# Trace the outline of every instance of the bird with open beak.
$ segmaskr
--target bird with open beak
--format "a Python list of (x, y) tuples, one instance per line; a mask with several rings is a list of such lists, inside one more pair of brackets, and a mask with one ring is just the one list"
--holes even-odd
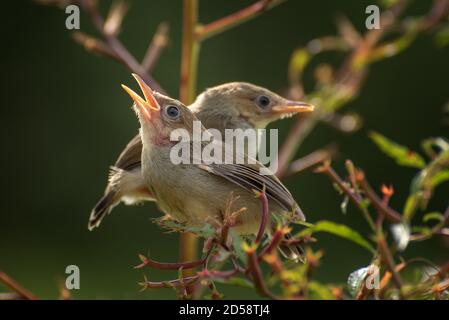
[[(224, 138), (224, 129), (263, 129), (271, 122), (300, 113), (307, 113), (313, 111), (313, 106), (303, 102), (288, 100), (267, 89), (252, 84), (241, 82), (231, 82), (208, 89), (198, 96), (193, 104), (188, 107), (206, 128), (213, 128), (219, 130)], [(126, 204), (134, 204), (144, 201), (154, 201), (154, 198), (144, 181), (141, 172), (141, 162), (142, 142), (139, 134), (132, 139), (121, 153), (111, 170), (107, 187), (103, 196), (98, 202), (91, 213), (88, 225), (89, 230), (98, 227), (104, 217), (118, 204), (122, 201)]]
[[(233, 212), (245, 208), (243, 212), (237, 216), (233, 230), (242, 235), (256, 234), (260, 226), (262, 215), (260, 200), (255, 197), (254, 191), (265, 192), (268, 202), (271, 223), (266, 227), (268, 232), (272, 229), (274, 221), (287, 223), (290, 219), (305, 220), (304, 215), (289, 191), (277, 178), (274, 174), (260, 174), (270, 171), (257, 161), (240, 163), (222, 163), (218, 161), (210, 163), (198, 162), (193, 159), (199, 155), (192, 151), (190, 163), (174, 164), (171, 157), (171, 148), (180, 142), (170, 140), (171, 134), (176, 129), (185, 129), (192, 138), (194, 121), (199, 121), (190, 109), (177, 100), (155, 93), (138, 76), (134, 75), (143, 93), (143, 98), (126, 86), (122, 86), (134, 101), (134, 107), (140, 123), (140, 135), (143, 147), (141, 160), (143, 180), (156, 200), (160, 209), (180, 222), (190, 226), (201, 226), (207, 221), (221, 223), (226, 210)], [(280, 251), (287, 257), (296, 260), (301, 258), (300, 248), (296, 246), (289, 247), (283, 246)], [(208, 143), (215, 143), (220, 148), (226, 149), (223, 142), (213, 139)], [(182, 143), (189, 144), (189, 150), (195, 150), (191, 144), (195, 142), (191, 139)], [(232, 194), (234, 200), (229, 208), (229, 198)], [(207, 131), (203, 126), (201, 131)]]

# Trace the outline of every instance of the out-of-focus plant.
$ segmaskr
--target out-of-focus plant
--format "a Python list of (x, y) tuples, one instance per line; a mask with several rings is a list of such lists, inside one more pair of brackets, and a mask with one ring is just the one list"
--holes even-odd
[[(350, 201), (360, 212), (369, 226), (370, 234), (363, 235), (347, 226), (328, 221), (301, 224), (301, 230), (286, 243), (282, 243), (283, 235), (291, 230), (291, 226), (279, 225), (270, 240), (264, 239), (262, 230), (269, 219), (265, 193), (254, 194), (261, 199), (262, 220), (258, 236), (243, 239), (233, 234), (232, 227), (236, 217), (245, 212), (227, 212), (221, 225), (206, 224), (200, 229), (188, 228), (165, 217), (156, 221), (164, 227), (181, 233), (181, 263), (165, 263), (156, 261), (147, 256), (140, 255), (141, 263), (137, 268), (153, 268), (179, 271), (179, 278), (166, 281), (149, 281), (146, 277), (141, 284), (143, 289), (174, 287), (180, 298), (222, 298), (216, 284), (227, 284), (254, 288), (261, 296), (274, 299), (415, 299), (419, 298), (440, 299), (448, 298), (449, 278), (449, 261), (440, 266), (418, 259), (403, 260), (399, 255), (414, 242), (449, 236), (449, 208), (444, 211), (427, 210), (434, 190), (449, 179), (449, 144), (442, 137), (423, 141), (423, 156), (374, 132), (369, 135), (382, 151), (401, 165), (416, 168), (418, 172), (412, 181), (410, 191), (402, 210), (395, 210), (388, 204), (394, 193), (393, 187), (382, 186), (380, 196), (371, 186), (364, 172), (350, 161), (346, 161), (346, 178), (342, 179), (331, 166), (330, 155), (336, 151), (332, 148), (323, 148), (294, 161), (298, 148), (320, 121), (329, 124), (345, 132), (354, 132), (362, 123), (357, 115), (340, 113), (342, 108), (357, 97), (372, 65), (376, 62), (398, 54), (410, 46), (418, 34), (433, 32), (438, 46), (447, 45), (449, 0), (434, 0), (428, 12), (419, 18), (403, 17), (403, 13), (409, 4), (407, 0), (378, 1), (385, 8), (380, 18), (381, 27), (360, 34), (347, 18), (341, 16), (337, 22), (338, 34), (315, 39), (292, 53), (288, 71), (289, 85), (286, 94), (294, 99), (310, 101), (318, 107), (311, 117), (296, 119), (281, 147), (277, 175), (282, 178), (313, 168), (319, 173), (327, 175), (343, 198), (341, 209), (345, 210)], [(150, 74), (167, 42), (168, 24), (161, 23), (144, 57), (140, 63), (117, 38), (128, 6), (121, 0), (112, 6), (106, 19), (102, 17), (93, 0), (39, 0), (63, 6), (76, 3), (88, 14), (100, 35), (100, 39), (77, 31), (72, 36), (88, 50), (114, 59), (142, 77), (154, 89), (164, 92), (161, 86)], [(181, 70), (180, 99), (188, 104), (196, 97), (196, 78), (200, 46), (203, 41), (262, 13), (283, 1), (275, 0), (261, 0), (230, 15), (204, 25), (198, 22), (198, 0), (183, 0), (183, 36)], [(314, 272), (319, 266), (323, 252), (313, 250), (312, 246), (319, 238), (319, 232), (326, 232), (356, 243), (372, 255), (372, 259), (348, 276), (348, 284), (324, 284), (314, 280)], [(303, 85), (304, 72), (314, 57), (324, 51), (338, 51), (345, 55), (339, 67), (321, 63), (314, 71), (316, 83), (312, 92), (306, 92)], [(281, 244), (300, 244), (306, 247), (306, 264), (281, 260), (276, 249)], [(402, 273), (419, 262), (431, 267), (418, 269), (418, 278), (404, 280)], [(204, 239), (203, 257), (197, 260), (196, 241), (192, 234)]]

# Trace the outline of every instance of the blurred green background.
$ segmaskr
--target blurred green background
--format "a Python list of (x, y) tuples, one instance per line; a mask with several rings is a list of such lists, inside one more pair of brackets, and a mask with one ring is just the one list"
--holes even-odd
[[(137, 254), (150, 252), (155, 260), (177, 261), (178, 235), (165, 233), (149, 220), (160, 215), (154, 204), (132, 207), (118, 206), (95, 232), (89, 232), (86, 227), (90, 210), (103, 192), (109, 166), (138, 128), (135, 116), (130, 109), (130, 100), (120, 87), (120, 83), (134, 84), (131, 74), (116, 62), (89, 54), (71, 40), (70, 31), (65, 29), (65, 12), (28, 1), (10, 1), (2, 3), (0, 32), (3, 43), (1, 51), (2, 76), (1, 117), (2, 154), (1, 159), (0, 267), (37, 295), (44, 298), (57, 298), (58, 280), (63, 279), (66, 265), (75, 264), (81, 268), (81, 289), (73, 292), (74, 298), (155, 299), (176, 297), (171, 289), (139, 293), (137, 284), (142, 278), (143, 270), (132, 270), (138, 262)], [(346, 135), (323, 124), (309, 136), (297, 156), (304, 155), (331, 142), (339, 144), (340, 153), (334, 164), (341, 171), (345, 159), (350, 158), (365, 170), (374, 187), (384, 183), (393, 184), (396, 190), (391, 206), (401, 209), (415, 170), (401, 167), (383, 155), (367, 137), (368, 130), (375, 130), (414, 149), (419, 149), (420, 140), (434, 136), (448, 136), (448, 126), (443, 124), (443, 107), (449, 99), (449, 48), (438, 49), (430, 35), (423, 35), (403, 54), (375, 64), (358, 98), (344, 109), (358, 113), (364, 118), (364, 127), (356, 134)], [(247, 81), (279, 91), (287, 86), (287, 66), (291, 52), (316, 37), (336, 33), (335, 18), (338, 12), (346, 14), (361, 31), (364, 27), (365, 9), (372, 1), (288, 1), (253, 20), (205, 42), (200, 54), (199, 90), (229, 81)], [(179, 79), (181, 30), (181, 1), (153, 1), (133, 0), (125, 20), (120, 38), (137, 57), (142, 57), (158, 23), (165, 20), (171, 24), (170, 45), (164, 52), (153, 74), (172, 95), (177, 96)], [(307, 173), (285, 181), (311, 222), (327, 219), (346, 224), (364, 233), (367, 229), (359, 213), (351, 207), (344, 216), (339, 209), (341, 199), (325, 176)], [(329, 235), (319, 234), (319, 242), (313, 248), (325, 250), (322, 267), (317, 271), (317, 280), (344, 283), (350, 272), (369, 263), (369, 254), (353, 244)], [(200, 21), (208, 22), (248, 5), (254, 1), (201, 0), (200, 5)], [(449, 257), (448, 248), (438, 240), (412, 245), (405, 256), (421, 256), (440, 262)], [(447, 184), (440, 188), (430, 204), (429, 211), (446, 209), (449, 192)], [(250, 290), (222, 287), (228, 298), (256, 298)], [(408, 14), (417, 15), (425, 13), (432, 1), (415, 1)], [(169, 272), (146, 271), (154, 281), (176, 276)], [(317, 62), (340, 61), (343, 56), (331, 53), (320, 56)], [(80, 31), (93, 32), (90, 21), (83, 14)], [(284, 135), (291, 124), (289, 120), (273, 124)], [(312, 89), (313, 73), (307, 74), (306, 87)], [(111, 2), (101, 0), (101, 8), (106, 9)]]

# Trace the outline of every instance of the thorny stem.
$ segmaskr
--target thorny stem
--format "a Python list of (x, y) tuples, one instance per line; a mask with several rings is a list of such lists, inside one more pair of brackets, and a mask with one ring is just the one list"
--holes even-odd
[(4, 285), (12, 290), (16, 293), (22, 298), (28, 300), (37, 300), (38, 298), (33, 294), (29, 291), (23, 287), (7, 274), (0, 270), (0, 280)]
[(266, 286), (265, 282), (263, 278), (263, 274), (259, 264), (258, 258), (256, 252), (257, 251), (253, 247), (246, 251), (248, 261), (248, 272), (251, 276), (253, 280), (255, 287), (259, 294), (260, 294), (274, 300), (279, 299), (271, 293)]
[(402, 292), (401, 292), (403, 284), (402, 280), (399, 275), (396, 268), (397, 268), (394, 262), (394, 260), (386, 242), (384, 236), (380, 231), (377, 236), (378, 248), (382, 261), (384, 262), (391, 273), (394, 282), (399, 291), (399, 292), (402, 297)]
[(177, 270), (181, 268), (184, 270), (185, 269), (190, 269), (195, 268), (199, 266), (204, 265), (209, 255), (205, 255), (207, 256), (205, 258), (201, 260), (182, 263), (164, 263), (156, 261), (153, 260), (143, 255), (139, 255), (140, 260), (141, 258), (142, 263), (134, 267), (137, 269), (143, 268), (143, 267), (147, 266), (158, 269), (165, 270)]
[(386, 218), (392, 222), (397, 223), (401, 222), (402, 218), (400, 214), (396, 211), (390, 207), (383, 201), (379, 198), (366, 179), (364, 173), (359, 169), (359, 174), (357, 174), (358, 181), (365, 194), (370, 201), (373, 206), (379, 211), (384, 214), (385, 218)]
[(343, 191), (356, 206), (360, 209), (372, 230), (375, 231), (376, 227), (374, 222), (364, 204), (363, 203), (362, 199), (349, 188), (347, 186), (336, 172), (331, 168), (329, 164), (325, 164), (317, 170), (326, 174), (331, 180), (337, 184), (339, 188)]
[(282, 241), (285, 235), (285, 228), (281, 228), (276, 230), (270, 242), (267, 246), (263, 248), (259, 255), (258, 259), (260, 262), (263, 258), (263, 257), (273, 252), (279, 245)]
[(155, 282), (147, 281), (147, 279), (144, 279), (144, 282), (138, 283), (143, 287), (142, 289), (144, 290), (149, 288), (153, 289), (162, 288), (183, 287), (187, 285), (192, 285), (199, 280), (199, 276), (191, 276), (187, 277), (184, 277), (180, 279), (170, 280), (169, 281)]

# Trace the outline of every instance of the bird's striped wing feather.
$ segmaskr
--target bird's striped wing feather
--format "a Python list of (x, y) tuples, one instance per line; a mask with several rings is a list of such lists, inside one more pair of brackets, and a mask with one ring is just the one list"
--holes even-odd
[(304, 220), (304, 216), (293, 198), (291, 194), (275, 175), (261, 175), (259, 171), (261, 164), (222, 164), (218, 165), (214, 164), (206, 165), (202, 163), (199, 167), (204, 170), (221, 177), (250, 191), (255, 190), (262, 192), (265, 187), (265, 192), (268, 198), (274, 201), (287, 211), (297, 213), (300, 219)]

